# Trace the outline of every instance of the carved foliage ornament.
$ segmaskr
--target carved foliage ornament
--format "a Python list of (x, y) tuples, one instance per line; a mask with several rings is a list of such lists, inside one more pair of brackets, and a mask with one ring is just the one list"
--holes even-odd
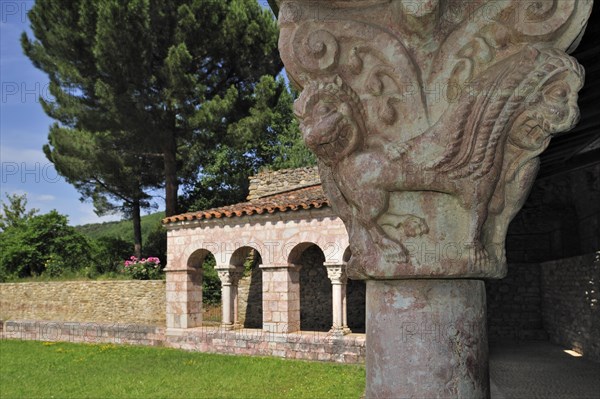
[(349, 232), (352, 253), (347, 272), (353, 278), (502, 277), (505, 273), (504, 241), (509, 222), (523, 204), (539, 167), (538, 157), (554, 134), (571, 129), (578, 121), (577, 94), (584, 81), (583, 69), (565, 52), (574, 49), (580, 39), (593, 4), (587, 0), (408, 1), (284, 1), (280, 2), (280, 52), (291, 81), (303, 90), (294, 107), (307, 145), (317, 154), (324, 188)]

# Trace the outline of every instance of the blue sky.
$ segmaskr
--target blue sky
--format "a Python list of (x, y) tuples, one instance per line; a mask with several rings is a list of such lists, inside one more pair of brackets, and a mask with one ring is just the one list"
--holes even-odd
[(54, 209), (68, 216), (71, 225), (100, 222), (120, 219), (117, 215), (100, 218), (94, 213), (92, 204), (79, 202), (80, 194), (59, 175), (43, 153), (42, 147), (47, 141), (48, 130), (53, 121), (43, 111), (39, 101), (40, 96), (48, 98), (48, 80), (46, 75), (35, 68), (30, 61), (22, 52), (20, 44), (20, 34), (30, 28), (26, 13), (34, 3), (33, 1), (12, 1), (0, 0), (0, 161), (1, 165), (0, 192), (5, 202), (5, 193), (27, 194), (28, 206), (38, 208), (42, 214)]
[[(5, 193), (27, 194), (29, 207), (37, 208), (43, 213), (55, 209), (69, 217), (70, 224), (75, 225), (121, 219), (117, 214), (100, 218), (95, 214), (91, 203), (79, 202), (80, 194), (59, 175), (43, 153), (42, 147), (47, 141), (48, 130), (53, 121), (43, 111), (38, 97), (49, 98), (47, 76), (33, 66), (29, 59), (23, 54), (20, 44), (20, 36), (23, 31), (27, 31), (31, 37), (27, 13), (35, 2), (31, 0), (17, 1), (0, 0), (0, 162), (1, 166), (0, 187), (0, 194), (5, 202)], [(164, 209), (164, 203), (161, 198), (156, 198), (160, 209)], [(258, 0), (262, 6), (267, 6), (266, 0)]]

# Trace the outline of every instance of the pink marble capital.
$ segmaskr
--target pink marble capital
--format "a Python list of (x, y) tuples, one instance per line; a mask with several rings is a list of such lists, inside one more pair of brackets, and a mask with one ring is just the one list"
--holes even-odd
[(567, 53), (577, 47), (593, 5), (590, 0), (479, 0), (469, 1), (447, 0), (335, 0), (331, 1), (279, 0), (280, 52), (291, 82), (303, 91), (294, 106), (307, 145), (317, 154), (323, 187), (350, 234), (352, 256), (347, 266), (350, 278), (383, 279), (433, 278), (501, 278), (506, 273), (505, 238), (508, 225), (525, 201), (539, 166), (538, 157), (554, 134), (570, 130), (578, 121), (577, 93), (583, 85), (584, 71)]

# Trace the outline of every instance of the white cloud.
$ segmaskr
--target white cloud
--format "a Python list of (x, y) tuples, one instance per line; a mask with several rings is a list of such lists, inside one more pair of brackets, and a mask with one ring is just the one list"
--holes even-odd
[(10, 163), (8, 162), (16, 163), (37, 164), (42, 165), (51, 164), (49, 160), (46, 157), (42, 149), (17, 148), (3, 145), (0, 149), (0, 161), (3, 163)]
[(43, 195), (36, 196), (34, 199), (34, 200), (44, 202), (50, 202), (55, 200), (56, 198), (55, 196), (47, 194), (41, 194)]

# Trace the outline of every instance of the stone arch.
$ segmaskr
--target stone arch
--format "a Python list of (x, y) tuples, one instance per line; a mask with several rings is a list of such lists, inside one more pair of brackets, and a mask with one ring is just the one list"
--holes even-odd
[(202, 298), (202, 304), (201, 308), (203, 325), (218, 325), (221, 321), (221, 305), (222, 301), (220, 283), (215, 268), (217, 264), (215, 254), (209, 249), (202, 247), (197, 249), (188, 256), (187, 261), (187, 268), (193, 270), (198, 274), (199, 284), (195, 284), (196, 290)]
[(348, 247), (348, 241), (346, 237), (335, 235), (328, 235), (323, 233), (321, 229), (303, 231), (295, 235), (286, 241), (283, 246), (283, 256), (287, 259), (289, 264), (295, 264), (303, 251), (311, 245), (315, 245), (320, 248), (324, 255), (326, 264), (341, 264), (342, 262), (344, 248)]
[(260, 267), (262, 263), (262, 256), (259, 250), (253, 246), (242, 246), (235, 250), (231, 256), (229, 265), (237, 270), (240, 275), (240, 279), (237, 283), (237, 291), (234, 300), (234, 313), (239, 324), (245, 328), (262, 328), (263, 322), (263, 285), (262, 270)]
[(199, 248), (194, 250), (191, 254), (187, 255), (186, 263), (187, 269), (201, 269), (204, 262), (210, 256), (214, 257), (214, 254), (209, 250), (205, 248)]
[(300, 267), (299, 275), (300, 287), (300, 329), (312, 331), (329, 331), (332, 324), (332, 290), (330, 281), (327, 275), (327, 271), (324, 265), (325, 259), (323, 252), (319, 246), (313, 243), (308, 242), (304, 242), (299, 244), (291, 251), (289, 260)]

